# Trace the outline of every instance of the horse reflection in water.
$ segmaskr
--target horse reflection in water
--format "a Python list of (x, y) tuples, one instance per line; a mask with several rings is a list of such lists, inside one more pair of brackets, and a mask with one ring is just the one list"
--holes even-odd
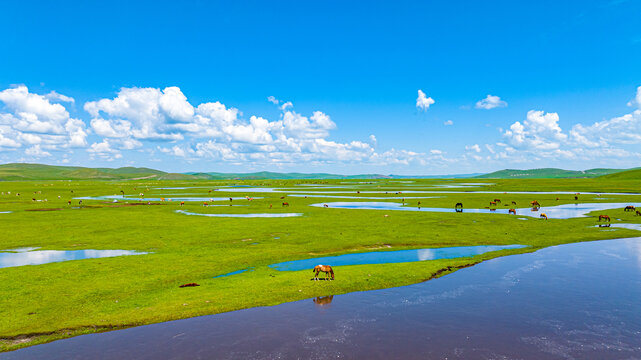
[(313, 299), (314, 304), (319, 307), (324, 307), (330, 305), (333, 299), (333, 295), (328, 295), (330, 296), (320, 296)]

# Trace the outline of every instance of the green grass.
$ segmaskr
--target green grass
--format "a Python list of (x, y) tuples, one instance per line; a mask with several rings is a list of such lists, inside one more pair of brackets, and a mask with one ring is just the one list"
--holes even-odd
[[(308, 204), (345, 200), (326, 198), (279, 197), (288, 193), (226, 193), (223, 189), (211, 193), (207, 191), (233, 182), (225, 181), (147, 181), (37, 181), (0, 183), (0, 211), (14, 211), (9, 214), (0, 214), (3, 228), (0, 250), (30, 246), (59, 250), (82, 249), (125, 249), (151, 252), (147, 255), (84, 260), (0, 269), (0, 310), (0, 350), (4, 351), (75, 335), (298, 300), (312, 297), (408, 285), (453, 272), (458, 268), (498, 256), (534, 251), (543, 247), (574, 242), (638, 236), (638, 232), (626, 229), (607, 231), (594, 227), (595, 217), (546, 221), (535, 218), (523, 222), (512, 216), (495, 214), (443, 213), (312, 208)], [(530, 248), (500, 251), (469, 258), (371, 266), (367, 265), (335, 267), (336, 281), (312, 282), (312, 271), (278, 272), (267, 265), (284, 261), (359, 252), (485, 244), (526, 244)], [(636, 192), (641, 184), (635, 181), (618, 182), (595, 179), (545, 180), (491, 180), (483, 190), (498, 191), (601, 191)], [(136, 206), (85, 200), (82, 209), (72, 209), (66, 202), (73, 197), (118, 194), (121, 190), (128, 194), (144, 193), (148, 196), (191, 193), (207, 197), (250, 196), (263, 199), (233, 201), (231, 207), (202, 207), (199, 202), (188, 202), (183, 208), (175, 201)], [(462, 192), (452, 194), (403, 194), (407, 196), (440, 196), (432, 199), (419, 199), (424, 207), (452, 207), (457, 202), (463, 202), (466, 208), (484, 207), (495, 198), (501, 198), (504, 204), (515, 201), (523, 207), (534, 199), (547, 206), (574, 202), (574, 195), (477, 194)], [(453, 180), (418, 180), (409, 184), (391, 180), (375, 180), (362, 185), (357, 181), (341, 195), (395, 197), (395, 191), (434, 190), (429, 184), (455, 184)], [(176, 214), (177, 209), (212, 213), (301, 212), (304, 216), (291, 218), (213, 218)], [(345, 180), (246, 180), (232, 183), (288, 188), (301, 183), (337, 184)], [(641, 195), (599, 197), (592, 195), (579, 195), (579, 202), (641, 202)], [(641, 218), (618, 209), (599, 212), (611, 215), (615, 221), (641, 223)], [(253, 266), (254, 271), (216, 279), (212, 277)], [(203, 186), (185, 190), (154, 190), (161, 187)], [(197, 282), (200, 287), (178, 288), (180, 284)], [(291, 203), (289, 208), (280, 207), (282, 200)], [(25, 211), (35, 209), (62, 209), (54, 211)], [(363, 191), (377, 191), (376, 196)], [(417, 206), (412, 199), (407, 206)]]
[(487, 174), (476, 176), (476, 178), (495, 179), (511, 179), (534, 178), (540, 179), (541, 178), (592, 178), (626, 171), (623, 169), (591, 169), (583, 171), (577, 171), (554, 168), (542, 168), (540, 169), (519, 170), (509, 169), (502, 170)]
[(619, 180), (641, 180), (641, 168), (635, 168), (637, 169), (633, 169), (604, 176), (603, 177), (604, 180), (616, 181)]

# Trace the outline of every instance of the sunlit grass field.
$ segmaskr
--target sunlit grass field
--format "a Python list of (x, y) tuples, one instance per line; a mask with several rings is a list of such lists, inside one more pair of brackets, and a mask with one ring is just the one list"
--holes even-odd
[[(614, 223), (641, 223), (641, 217), (619, 208), (591, 213), (589, 217), (560, 220), (539, 220), (537, 211), (519, 210), (519, 215), (340, 209), (308, 206), (312, 204), (360, 200), (334, 198), (330, 196), (383, 197), (388, 200), (361, 200), (401, 202), (397, 197), (406, 197), (406, 206), (453, 208), (459, 201), (467, 208), (486, 208), (493, 199), (501, 198), (500, 208), (527, 208), (533, 199), (546, 206), (576, 203), (612, 202), (624, 203), (641, 202), (641, 195), (590, 195), (583, 192), (613, 192), (632, 193), (641, 191), (641, 182), (632, 180), (576, 179), (520, 179), (516, 180), (473, 180), (486, 186), (442, 188), (433, 185), (457, 185), (471, 180), (359, 180), (151, 181), (56, 181), (0, 182), (0, 212), (11, 211), (0, 215), (0, 249), (35, 247), (52, 250), (119, 249), (149, 252), (145, 255), (80, 260), (0, 269), (0, 350), (5, 351), (69, 336), (286, 302), (320, 296), (400, 286), (420, 282), (493, 257), (532, 251), (545, 247), (565, 243), (639, 236), (635, 230), (594, 227), (598, 214), (610, 214)], [(336, 281), (311, 281), (312, 270), (285, 272), (272, 269), (268, 265), (285, 261), (358, 252), (475, 245), (525, 244), (527, 248), (494, 252), (475, 257), (396, 264), (343, 266), (335, 267)], [(187, 216), (175, 210), (199, 213), (302, 213), (300, 217), (274, 218), (234, 218)], [(203, 201), (167, 201), (175, 197), (236, 198), (208, 203), (225, 206), (203, 207)], [(78, 201), (77, 197), (123, 194), (131, 197), (117, 202), (103, 199)], [(504, 194), (508, 191), (566, 191), (574, 194)], [(233, 184), (275, 189), (271, 192), (250, 192), (251, 188), (229, 187)], [(219, 275), (247, 268), (254, 270), (233, 276), (214, 278)], [(196, 282), (198, 287), (178, 288), (181, 284)], [(496, 191), (492, 194), (473, 193), (469, 191)], [(150, 201), (146, 199), (161, 197), (166, 201)], [(410, 193), (423, 190), (442, 193)], [(328, 196), (304, 198), (305, 194)]]

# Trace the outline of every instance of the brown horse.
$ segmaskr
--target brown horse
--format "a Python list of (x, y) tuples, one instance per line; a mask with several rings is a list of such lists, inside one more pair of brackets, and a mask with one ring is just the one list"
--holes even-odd
[(328, 265), (318, 265), (314, 267), (313, 272), (315, 272), (314, 280), (318, 280), (318, 276), (320, 272), (324, 272), (325, 274), (325, 279), (327, 279), (331, 274), (331, 280), (334, 280), (334, 273), (332, 267)]
[(509, 209), (509, 214), (513, 214), (516, 215), (516, 210), (514, 209)]
[(547, 215), (545, 213), (541, 213), (540, 216), (540, 218), (542, 218), (546, 220), (548, 219)]
[(183, 202), (182, 200), (180, 203), (180, 206), (184, 206), (185, 204), (184, 200)]
[(289, 204), (288, 202), (283, 202), (282, 205), (283, 207), (287, 206), (288, 208)]
[(499, 199), (494, 199), (494, 202), (499, 203), (502, 201)]
[(605, 221), (610, 222), (611, 220), (609, 216), (607, 215), (599, 215), (598, 219), (599, 223), (602, 219)]
[(540, 207), (540, 205), (538, 201), (536, 200), (535, 200), (530, 203), (532, 207)]
[(637, 210), (636, 211), (636, 216), (641, 216), (641, 211)]
[(633, 206), (626, 206), (624, 209), (624, 211), (634, 211), (637, 209)]
[(489, 205), (490, 203), (490, 206), (495, 205), (496, 207), (497, 203), (494, 201), (490, 201)]
[(513, 204), (511, 205), (516, 205), (518, 204), (514, 201), (510, 202)]

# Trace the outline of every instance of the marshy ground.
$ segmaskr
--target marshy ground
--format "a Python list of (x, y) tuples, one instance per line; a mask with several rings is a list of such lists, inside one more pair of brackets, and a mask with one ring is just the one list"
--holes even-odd
[[(595, 227), (599, 214), (609, 214), (613, 224), (640, 224), (641, 218), (618, 205), (641, 203), (640, 182), (632, 180), (567, 179), (551, 180), (492, 180), (459, 186), (470, 181), (434, 180), (379, 180), (365, 181), (144, 181), (37, 181), (0, 183), (0, 220), (3, 230), (0, 249), (37, 248), (44, 250), (130, 250), (149, 254), (67, 261), (0, 268), (0, 306), (4, 316), (0, 317), (0, 349), (5, 351), (70, 336), (330, 295), (415, 284), (494, 257), (533, 251), (553, 245), (576, 242), (639, 236), (634, 227)], [(335, 281), (310, 281), (311, 270), (280, 271), (268, 265), (289, 261), (367, 252), (466, 246), (478, 245), (528, 245), (523, 248), (495, 251), (469, 257), (386, 264), (335, 266)], [(615, 204), (612, 209), (604, 205), (582, 217), (542, 220), (528, 205), (535, 199), (545, 208), (569, 204)], [(309, 205), (344, 201), (371, 201), (373, 196), (377, 202), (390, 202), (412, 210), (420, 208), (445, 208), (449, 212), (348, 209)], [(466, 209), (497, 208), (496, 212), (453, 212), (454, 205), (461, 201)], [(505, 214), (508, 208), (520, 208), (517, 216)], [(198, 287), (179, 288), (179, 284), (198, 283)], [(184, 213), (234, 216), (189, 216)], [(252, 269), (229, 276), (218, 276), (246, 269)], [(247, 214), (264, 214), (253, 218)]]

